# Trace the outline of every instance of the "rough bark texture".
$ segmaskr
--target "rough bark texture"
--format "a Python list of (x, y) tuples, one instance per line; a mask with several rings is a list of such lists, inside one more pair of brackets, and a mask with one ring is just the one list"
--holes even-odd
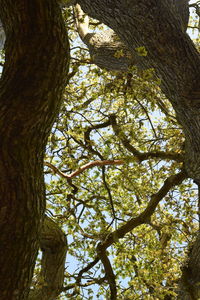
[[(96, 33), (89, 33), (89, 29), (88, 27), (89, 23), (87, 18), (84, 14), (79, 5), (76, 5), (77, 19), (78, 23), (77, 25), (80, 36), (84, 43), (88, 46), (91, 58), (94, 63), (101, 68), (114, 71), (120, 71), (127, 72), (130, 66), (134, 66), (135, 62), (134, 54), (130, 52), (128, 48), (125, 43), (124, 44), (113, 30), (106, 30)], [(179, 19), (180, 21), (182, 31), (185, 32), (187, 28), (189, 17), (189, 9), (188, 5), (187, 0), (177, 1), (171, 1), (171, 6), (169, 6)], [(120, 50), (121, 56), (117, 55)]]
[(8, 300), (27, 299), (39, 243), (39, 237), (45, 206), (44, 182), (43, 177), (43, 156), (48, 135), (59, 108), (68, 66), (68, 42), (59, 7), (54, 0), (20, 0), (14, 2), (10, 0), (0, 0), (0, 17), (6, 33), (6, 60), (0, 84), (0, 209), (0, 300)]
[[(185, 21), (188, 17), (187, 4), (186, 0), (179, 1), (179, 9), (182, 9), (182, 18), (176, 13), (178, 8), (174, 9), (171, 1), (165, 0), (160, 1), (152, 0), (143, 0), (139, 1), (133, 0), (79, 0), (78, 2), (87, 14), (105, 23), (114, 30), (130, 51), (134, 57), (136, 65), (143, 68), (154, 68), (162, 83), (161, 88), (171, 102), (176, 112), (179, 121), (183, 128), (186, 140), (185, 159), (185, 168), (189, 177), (193, 178), (199, 185), (200, 182), (200, 57), (191, 40), (184, 32)], [(188, 259), (188, 266), (186, 266), (181, 280), (180, 291), (178, 298), (184, 300), (199, 299), (200, 295), (199, 279), (200, 269), (200, 257), (199, 253), (200, 245), (200, 237), (195, 242)], [(146, 47), (148, 54), (146, 57), (137, 56), (135, 49), (142, 46)]]
[[(54, 0), (0, 0), (0, 18), (3, 24), (7, 39), (6, 44), (6, 61), (0, 85), (0, 232), (0, 299), (5, 300), (13, 299), (19, 300), (28, 299), (29, 289), (38, 248), (41, 226), (43, 219), (45, 204), (43, 172), (43, 156), (48, 135), (60, 105), (68, 61), (68, 45), (63, 24), (58, 6)], [(190, 177), (200, 183), (200, 62), (199, 55), (190, 39), (183, 31), (185, 22), (177, 14), (172, 2), (168, 0), (159, 1), (155, 0), (78, 0), (85, 12), (105, 23), (114, 30), (135, 58), (134, 63), (143, 68), (155, 68), (157, 75), (162, 79), (162, 89), (173, 105), (186, 136), (186, 170)], [(182, 299), (199, 299), (199, 289), (198, 284), (200, 271), (199, 254), (199, 238), (193, 247), (188, 265), (190, 272), (185, 272), (187, 281), (194, 286), (193, 290), (189, 289), (181, 295)], [(49, 267), (49, 256), (43, 257), (44, 277), (57, 282), (56, 291), (62, 280), (63, 263), (58, 280), (52, 277)], [(144, 45), (148, 53), (147, 57), (142, 57), (137, 54), (136, 48)], [(179, 1), (184, 14), (187, 1), (183, 0)], [(60, 252), (62, 261), (66, 250), (64, 245)], [(51, 253), (53, 248), (49, 247), (50, 254), (58, 258), (57, 253)], [(47, 240), (43, 245), (46, 250), (48, 246)], [(45, 230), (45, 236), (50, 234)]]
[[(84, 37), (83, 42), (88, 46), (91, 58), (94, 63), (101, 68), (114, 71), (122, 71), (127, 72), (129, 67), (134, 64), (134, 58), (130, 52), (120, 40), (113, 30), (108, 30), (98, 33), (89, 33)], [(117, 53), (122, 50), (122, 56), (117, 57)]]
[[(186, 165), (187, 171), (192, 179), (200, 180), (200, 99), (200, 62), (199, 55), (188, 35), (183, 32), (182, 28), (182, 24), (179, 17), (168, 0), (157, 1), (153, 0), (145, 1), (114, 0), (110, 1), (88, 0), (79, 0), (78, 2), (87, 14), (102, 21), (114, 30), (125, 44), (134, 56), (135, 62), (139, 67), (148, 68), (155, 68), (157, 75), (161, 78), (163, 91), (172, 103), (177, 115), (179, 121), (183, 127), (186, 138)], [(139, 56), (135, 50), (136, 48), (144, 45), (148, 53), (146, 57)]]
[[(104, 69), (115, 71), (122, 71), (127, 72), (129, 67), (134, 64), (134, 59), (130, 52), (124, 43), (123, 43), (112, 29), (106, 30), (101, 31), (97, 33), (89, 33), (89, 19), (87, 15), (83, 12), (79, 4), (76, 4), (75, 8), (76, 16), (76, 25), (79, 35), (82, 40), (87, 46), (89, 50), (92, 62), (101, 68)], [(116, 54), (121, 53), (120, 56)]]
[(45, 216), (41, 232), (40, 242), (40, 246), (42, 253), (41, 272), (40, 272), (38, 285), (31, 291), (29, 295), (28, 300), (54, 300), (61, 293), (63, 285), (64, 277), (65, 263), (67, 248), (67, 241), (65, 235), (56, 223), (52, 220), (49, 217)]
[(189, 256), (189, 258), (185, 265), (183, 266), (182, 271), (182, 278), (181, 276), (179, 287), (180, 285), (179, 298), (181, 300), (196, 300), (200, 299), (200, 286), (199, 288), (200, 282), (200, 250), (199, 252), (200, 246), (200, 236), (198, 233), (198, 236), (194, 244), (189, 251), (188, 258)]

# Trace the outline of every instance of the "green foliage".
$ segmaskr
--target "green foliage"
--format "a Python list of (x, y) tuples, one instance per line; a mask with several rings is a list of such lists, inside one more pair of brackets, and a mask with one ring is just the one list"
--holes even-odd
[[(70, 10), (66, 10), (65, 14), (68, 18), (67, 27), (70, 31), (71, 47), (71, 68), (62, 108), (49, 138), (45, 160), (67, 175), (91, 162), (99, 160), (124, 160), (122, 165), (95, 166), (70, 179), (61, 176), (49, 167), (45, 167), (47, 194), (47, 210), (63, 228), (68, 238), (69, 248), (66, 264), (65, 285), (66, 290), (59, 299), (108, 299), (110, 293), (105, 266), (99, 261), (80, 275), (80, 271), (86, 267), (98, 257), (97, 246), (100, 242), (105, 242), (109, 235), (133, 218), (143, 213), (153, 196), (159, 192), (167, 178), (183, 169), (184, 138), (172, 107), (159, 88), (160, 81), (151, 69), (140, 71), (134, 66), (126, 73), (113, 73), (100, 69), (91, 63), (88, 51), (78, 38), (73, 28), (73, 21), (69, 16)], [(196, 187), (188, 179), (170, 188), (158, 203), (154, 213), (153, 209), (150, 217), (120, 238), (115, 234), (113, 245), (107, 248), (107, 255), (110, 260), (115, 275), (119, 299), (164, 299), (167, 294), (175, 297), (178, 277), (180, 277), (180, 268), (185, 259), (184, 254), (189, 242), (194, 238), (197, 227)], [(138, 55), (149, 55), (142, 46), (137, 49)], [(117, 52), (116, 57), (121, 57), (124, 52)], [(72, 289), (66, 289), (72, 283)]]
[(139, 47), (135, 49), (139, 56), (147, 56), (148, 52), (147, 54), (147, 51), (144, 46), (140, 46), (142, 47)]

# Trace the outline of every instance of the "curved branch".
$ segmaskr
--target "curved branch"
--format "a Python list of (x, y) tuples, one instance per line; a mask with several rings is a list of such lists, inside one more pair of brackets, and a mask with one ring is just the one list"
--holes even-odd
[(99, 250), (108, 248), (112, 243), (116, 242), (119, 238), (124, 238), (125, 234), (129, 232), (139, 225), (149, 222), (150, 217), (151, 217), (160, 201), (166, 196), (170, 189), (176, 185), (179, 185), (183, 180), (187, 178), (187, 177), (184, 171), (183, 171), (171, 176), (165, 180), (164, 184), (156, 194), (152, 195), (149, 203), (144, 211), (138, 216), (129, 220), (123, 225), (113, 232), (109, 234), (103, 242), (99, 243), (98, 248)]
[[(92, 61), (95, 64), (101, 68), (109, 70), (119, 71), (128, 71), (128, 68), (132, 65), (134, 60), (130, 52), (124, 44), (120, 40), (113, 30), (109, 29), (110, 30), (105, 30), (98, 33), (89, 33), (89, 20), (88, 16), (84, 13), (79, 4), (78, 3), (75, 7), (76, 20), (77, 30), (81, 39), (88, 47)], [(117, 55), (120, 51), (121, 53), (118, 57)]]
[(111, 295), (111, 300), (116, 299), (117, 295), (115, 279), (115, 276), (111, 265), (106, 253), (106, 249), (114, 243), (118, 241), (118, 239), (123, 238), (125, 234), (129, 232), (138, 226), (142, 224), (149, 223), (150, 218), (159, 203), (166, 195), (172, 187), (181, 183), (187, 177), (184, 171), (183, 171), (171, 176), (165, 180), (164, 184), (156, 194), (152, 195), (149, 203), (144, 211), (140, 215), (136, 217), (131, 219), (123, 225), (113, 232), (105, 236), (105, 240), (99, 243), (96, 248), (97, 254), (97, 258), (92, 262), (92, 266), (99, 261), (98, 259), (100, 258), (103, 264), (106, 276), (110, 287)]
[(39, 282), (40, 280), (39, 286), (30, 291), (28, 300), (54, 300), (61, 293), (63, 286), (64, 276), (65, 262), (67, 250), (67, 241), (64, 233), (53, 220), (46, 216), (45, 216), (42, 228), (41, 236), (40, 241), (40, 246), (42, 253), (41, 271), (39, 275)]
[(79, 272), (76, 280), (76, 283), (79, 285), (81, 281), (81, 276), (82, 278), (83, 273), (87, 272), (92, 268), (98, 263), (100, 259), (98, 257), (96, 258), (92, 261), (93, 262), (88, 263), (88, 265)]
[[(110, 29), (102, 31), (99, 33), (89, 33), (89, 19), (87, 15), (83, 12), (79, 4), (75, 6), (77, 29), (79, 34), (84, 43), (88, 46), (91, 57), (94, 63), (101, 68), (114, 71), (123, 71), (127, 72), (129, 68), (134, 64), (137, 59), (135, 59), (135, 55), (129, 51), (128, 47), (123, 43), (114, 31)], [(188, 0), (183, 0), (175, 1), (171, 0), (171, 7), (175, 15), (176, 15), (180, 22), (182, 30), (185, 32), (187, 28), (189, 17), (189, 11)]]
[(110, 117), (109, 117), (113, 130), (116, 135), (120, 140), (125, 148), (130, 152), (137, 158), (139, 162), (141, 162), (150, 158), (154, 158), (167, 159), (174, 160), (178, 162), (183, 162), (184, 158), (182, 154), (172, 152), (156, 151), (143, 152), (143, 153), (138, 151), (129, 141), (125, 134), (124, 134), (122, 129), (120, 127), (118, 123), (117, 125), (116, 116), (114, 115), (110, 115)]
[(64, 178), (69, 179), (70, 179), (77, 176), (82, 173), (87, 169), (89, 169), (96, 166), (114, 165), (120, 165), (124, 164), (124, 161), (122, 160), (106, 160), (100, 161), (102, 160), (95, 160), (97, 161), (90, 162), (84, 165), (75, 171), (68, 175), (62, 172), (56, 167), (52, 164), (48, 162), (43, 163), (50, 168), (57, 174)]
[[(180, 1), (161, 0), (163, 1), (146, 0), (136, 1), (138, 0), (126, 1), (114, 0), (109, 2), (105, 0), (78, 0), (78, 2), (87, 14), (103, 22), (115, 31), (128, 48), (135, 59), (135, 65), (141, 68), (154, 68), (156, 74), (161, 80), (161, 88), (167, 97), (171, 102), (176, 113), (177, 118), (183, 128), (186, 142), (185, 145), (185, 167), (189, 176), (195, 180), (200, 180), (200, 133), (199, 129), (200, 123), (199, 113), (200, 101), (200, 59), (198, 51), (195, 47), (188, 35), (183, 32), (179, 15), (174, 8), (175, 3)], [(147, 55), (138, 55), (136, 48), (145, 47)], [(188, 5), (187, 1), (182, 0), (182, 10), (188, 9)]]

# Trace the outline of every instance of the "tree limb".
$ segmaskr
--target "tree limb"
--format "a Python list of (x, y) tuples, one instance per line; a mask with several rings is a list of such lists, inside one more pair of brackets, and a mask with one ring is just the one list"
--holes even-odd
[(123, 238), (127, 232), (129, 232), (135, 228), (136, 227), (147, 222), (149, 222), (150, 217), (151, 217), (160, 201), (164, 198), (171, 188), (179, 184), (185, 179), (187, 178), (187, 177), (184, 171), (182, 171), (174, 175), (172, 175), (166, 179), (163, 185), (157, 193), (151, 196), (150, 201), (147, 206), (145, 210), (138, 216), (133, 218), (128, 221), (123, 225), (113, 232), (108, 234), (105, 238), (105, 240), (98, 245), (98, 249), (105, 249), (109, 247), (112, 243), (116, 242), (119, 238)]
[(82, 173), (86, 170), (96, 166), (114, 165), (120, 165), (124, 164), (124, 161), (122, 160), (106, 160), (100, 161), (102, 160), (95, 160), (97, 161), (90, 162), (84, 165), (75, 171), (68, 175), (62, 172), (56, 167), (52, 164), (48, 162), (43, 163), (50, 168), (56, 173), (62, 177), (68, 179), (74, 178), (75, 177)]
[[(200, 59), (199, 54), (188, 35), (183, 32), (179, 17), (176, 12), (172, 7), (172, 2), (167, 0), (157, 1), (152, 0), (146, 1), (128, 0), (124, 1), (118, 0), (113, 0), (108, 2), (105, 0), (78, 0), (78, 2), (87, 14), (103, 22), (114, 30), (127, 47), (135, 59), (134, 64), (141, 68), (154, 68), (157, 75), (161, 80), (161, 88), (167, 97), (171, 102), (176, 112), (177, 118), (183, 128), (186, 140), (186, 147), (185, 166), (189, 176), (195, 180), (200, 180), (200, 101)], [(142, 47), (145, 47), (147, 55), (141, 55), (136, 51)]]
[[(114, 71), (122, 71), (127, 72), (129, 68), (134, 65), (136, 60), (135, 57), (136, 55), (130, 52), (127, 46), (120, 39), (114, 31), (110, 29), (106, 30), (96, 33), (89, 33), (89, 21), (88, 17), (82, 10), (79, 4), (76, 4), (75, 8), (77, 29), (80, 36), (83, 41), (88, 47), (90, 54), (91, 58), (95, 64), (101, 68)], [(171, 8), (178, 17), (180, 21), (182, 30), (186, 31), (189, 18), (189, 9), (188, 5), (187, 0), (180, 0), (175, 2), (169, 1)], [(121, 53), (118, 57), (117, 53)]]
[(121, 129), (119, 124), (117, 124), (116, 115), (112, 114), (114, 115), (110, 115), (109, 119), (111, 123), (113, 130), (116, 135), (120, 140), (125, 148), (136, 157), (139, 162), (141, 162), (150, 158), (154, 158), (167, 159), (174, 160), (178, 162), (183, 162), (184, 158), (182, 154), (166, 151), (168, 152), (161, 151), (157, 151), (141, 152), (136, 149), (129, 141), (125, 134), (124, 134), (122, 129)]
[(38, 277), (39, 282), (37, 288), (37, 283), (33, 290), (31, 290), (29, 295), (28, 300), (54, 300), (61, 292), (63, 288), (64, 276), (65, 264), (67, 249), (67, 240), (64, 233), (54, 221), (49, 218), (50, 217), (45, 216), (44, 221), (42, 228), (40, 242), (40, 246), (42, 253), (41, 271)]
[(97, 253), (104, 267), (106, 278), (108, 281), (110, 289), (111, 297), (110, 295), (110, 300), (116, 300), (117, 298), (117, 290), (116, 286), (115, 275), (113, 271), (112, 266), (108, 257), (106, 253), (106, 250), (101, 247), (99, 247), (100, 243), (97, 247)]

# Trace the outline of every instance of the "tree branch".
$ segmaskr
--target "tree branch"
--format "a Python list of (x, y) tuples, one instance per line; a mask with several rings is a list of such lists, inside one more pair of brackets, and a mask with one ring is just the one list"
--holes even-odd
[(155, 194), (151, 196), (150, 201), (145, 210), (138, 216), (129, 220), (123, 225), (118, 228), (118, 229), (111, 233), (106, 236), (105, 240), (98, 245), (98, 250), (108, 248), (112, 243), (116, 242), (119, 238), (124, 238), (125, 234), (129, 232), (139, 225), (149, 222), (150, 217), (151, 217), (160, 201), (164, 198), (171, 188), (179, 184), (185, 179), (187, 178), (185, 171), (182, 171), (178, 173), (167, 178), (164, 183), (160, 190)]
[(96, 258), (91, 262), (84, 268), (79, 272), (76, 280), (77, 284), (79, 285), (81, 281), (81, 276), (82, 278), (83, 273), (87, 272), (96, 265), (99, 261), (100, 260), (98, 256), (97, 258)]
[(111, 300), (116, 300), (117, 298), (117, 290), (116, 286), (115, 275), (113, 271), (112, 266), (108, 257), (106, 253), (106, 250), (101, 247), (99, 247), (100, 243), (97, 247), (97, 253), (104, 267), (105, 272), (106, 276), (106, 278), (108, 281), (110, 289), (111, 294), (110, 299)]
[[(128, 71), (129, 67), (135, 64), (135, 62), (137, 59), (137, 54), (131, 53), (126, 45), (119, 38), (116, 33), (112, 30), (106, 30), (96, 33), (89, 33), (89, 20), (87, 15), (83, 11), (78, 3), (75, 7), (77, 28), (79, 34), (84, 43), (88, 46), (90, 53), (92, 59), (95, 64), (100, 67), (108, 70), (121, 71)], [(186, 31), (189, 17), (189, 9), (188, 5), (187, 0), (181, 0), (173, 2), (171, 1), (170, 5), (174, 13), (178, 15), (179, 22), (181, 23), (181, 27), (183, 31)], [(122, 55), (118, 57), (114, 54), (121, 52)]]
[(111, 300), (115, 300), (117, 296), (115, 277), (111, 264), (106, 253), (106, 249), (114, 243), (118, 241), (118, 239), (123, 238), (125, 234), (129, 232), (138, 226), (145, 223), (149, 224), (151, 215), (153, 214), (158, 204), (169, 191), (173, 186), (180, 184), (183, 180), (187, 178), (187, 177), (184, 171), (183, 171), (171, 176), (165, 180), (164, 184), (156, 194), (152, 195), (149, 203), (144, 211), (140, 215), (136, 217), (131, 219), (123, 225), (113, 232), (105, 236), (105, 240), (99, 243), (96, 248), (97, 254), (96, 259), (80, 272), (78, 278), (78, 282), (80, 282), (82, 274), (87, 271), (91, 268), (100, 260), (102, 261), (107, 279), (110, 287), (111, 295)]
[(28, 300), (54, 300), (60, 293), (62, 291), (64, 278), (65, 263), (67, 250), (67, 241), (64, 233), (54, 221), (49, 218), (50, 217), (45, 216), (41, 234), (40, 242), (40, 246), (42, 253), (41, 271), (38, 277), (39, 281), (35, 288), (31, 290), (29, 295)]
[[(103, 22), (115, 31), (116, 33), (125, 44), (135, 59), (134, 64), (143, 69), (154, 68), (157, 75), (161, 80), (161, 88), (174, 107), (178, 121), (182, 125), (186, 140), (185, 149), (186, 153), (185, 158), (185, 167), (189, 176), (195, 180), (200, 180), (200, 107), (200, 58), (197, 50), (188, 35), (183, 32), (179, 15), (173, 7), (173, 3), (180, 1), (172, 1), (164, 0), (160, 1), (148, 0), (150, 1), (143, 0), (139, 1), (135, 0), (129, 1), (113, 0), (108, 2), (105, 0), (78, 0), (78, 2), (87, 14)], [(136, 50), (141, 47), (145, 47), (147, 56), (139, 55)], [(182, 0), (181, 3), (183, 10), (188, 9), (188, 4), (186, 0)]]
[(129, 141), (125, 134), (124, 134), (122, 129), (121, 129), (119, 124), (117, 124), (116, 117), (115, 115), (110, 115), (110, 117), (109, 117), (113, 130), (116, 135), (120, 140), (125, 148), (130, 152), (137, 158), (139, 162), (141, 162), (150, 158), (154, 158), (167, 159), (174, 160), (178, 162), (183, 162), (184, 158), (182, 154), (172, 152), (156, 151), (143, 152), (143, 153), (138, 151)]
[(114, 165), (120, 165), (124, 164), (124, 161), (122, 160), (106, 160), (100, 161), (102, 160), (95, 160), (97, 161), (90, 162), (84, 165), (75, 171), (68, 175), (62, 172), (56, 167), (52, 164), (48, 162), (43, 163), (50, 168), (57, 174), (64, 178), (69, 179), (73, 178), (84, 172), (86, 170), (92, 168), (96, 166)]

